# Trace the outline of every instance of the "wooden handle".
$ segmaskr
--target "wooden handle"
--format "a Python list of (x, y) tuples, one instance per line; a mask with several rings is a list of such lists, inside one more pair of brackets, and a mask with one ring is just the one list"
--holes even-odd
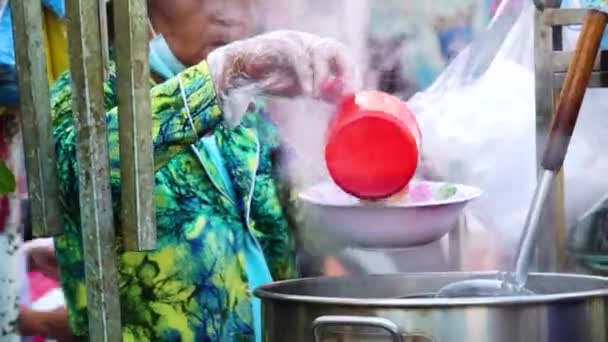
[(568, 147), (578, 116), (591, 74), (594, 61), (598, 53), (601, 41), (607, 21), (607, 15), (599, 11), (591, 10), (586, 17), (566, 76), (556, 110), (552, 118), (549, 135), (542, 162), (542, 167), (548, 170), (559, 171), (563, 164)]

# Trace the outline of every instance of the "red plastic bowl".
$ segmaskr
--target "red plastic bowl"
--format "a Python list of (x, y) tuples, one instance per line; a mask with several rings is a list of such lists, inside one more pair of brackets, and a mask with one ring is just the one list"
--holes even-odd
[(403, 190), (409, 183), (414, 175), (418, 165), (421, 134), (414, 115), (410, 112), (404, 102), (393, 96), (377, 91), (366, 91), (345, 97), (341, 102), (335, 117), (330, 127), (325, 152), (325, 159), (330, 174), (336, 184), (344, 191), (361, 199), (376, 200), (388, 198)]

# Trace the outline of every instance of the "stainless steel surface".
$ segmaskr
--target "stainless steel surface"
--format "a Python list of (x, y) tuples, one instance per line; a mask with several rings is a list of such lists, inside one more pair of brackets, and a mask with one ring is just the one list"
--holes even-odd
[[(552, 67), (554, 29), (553, 24), (545, 23), (556, 17), (560, 17), (559, 9), (547, 8), (543, 11), (536, 11), (535, 16), (535, 29), (534, 33), (535, 79), (536, 128), (537, 136), (536, 143), (537, 159), (539, 167), (553, 110), (554, 102), (559, 91), (554, 86), (554, 74)], [(540, 220), (547, 228), (539, 237), (538, 246), (538, 252), (536, 256), (534, 266), (536, 270), (559, 271), (557, 252), (557, 232), (561, 227), (556, 224), (560, 221), (558, 215), (560, 207), (563, 211), (563, 202), (552, 192), (547, 204), (545, 213)], [(558, 177), (564, 177), (561, 173)], [(583, 16), (579, 18), (582, 22)], [(571, 53), (567, 58), (571, 58)]]
[[(545, 147), (547, 134), (555, 103), (565, 76), (565, 68), (572, 56), (572, 52), (560, 51), (559, 43), (562, 25), (581, 24), (587, 11), (583, 9), (559, 9), (561, 1), (555, 0), (548, 0), (544, 10), (535, 12), (535, 28), (534, 32), (535, 80), (536, 123), (537, 137), (536, 144), (538, 165), (540, 173), (540, 161)], [(534, 259), (533, 270), (541, 270), (547, 272), (562, 272), (570, 269), (566, 249), (566, 233), (564, 205), (563, 172), (559, 172), (556, 177), (552, 190), (548, 197), (539, 225), (546, 227), (539, 235)], [(593, 72), (591, 83), (601, 80), (598, 72)]]
[(524, 283), (520, 286), (512, 280), (512, 274), (505, 273), (503, 274), (497, 275), (497, 279), (475, 279), (456, 282), (448, 285), (438, 291), (435, 296), (438, 298), (469, 298), (488, 297), (511, 296), (520, 296), (533, 295), (533, 292), (523, 287)]
[(542, 174), (538, 184), (526, 219), (522, 236), (516, 257), (512, 275), (500, 276), (499, 278), (491, 280), (485, 279), (476, 279), (453, 283), (439, 290), (436, 297), (450, 298), (463, 297), (477, 297), (521, 295), (531, 295), (533, 293), (525, 288), (526, 282), (531, 264), (534, 250), (536, 245), (539, 227), (539, 222), (546, 199), (551, 189), (555, 175), (553, 171), (545, 170)]
[(535, 192), (522, 234), (522, 237), (515, 261), (514, 274), (515, 285), (519, 288), (523, 288), (526, 283), (532, 260), (533, 253), (537, 243), (537, 239), (540, 227), (539, 223), (542, 212), (554, 181), (555, 175), (554, 171), (544, 170), (541, 176)]
[[(485, 273), (423, 273), (334, 278), (312, 278), (272, 284), (255, 290), (254, 294), (262, 299), (264, 340), (268, 342), (290, 341), (299, 342), (310, 341), (313, 337), (312, 329), (314, 321), (323, 316), (375, 317), (390, 321), (398, 327), (405, 341), (423, 341), (446, 342), (462, 341), (473, 342), (502, 342), (525, 341), (546, 342), (587, 341), (592, 342), (607, 341), (608, 331), (606, 307), (608, 303), (608, 279), (599, 277), (559, 274), (531, 274), (527, 286), (538, 295), (521, 297), (455, 298), (428, 298), (429, 292), (434, 292), (447, 284), (462, 280), (482, 278), (496, 279), (496, 272)], [(390, 334), (381, 330), (357, 326), (345, 327), (326, 328), (321, 341), (391, 341)], [(405, 294), (419, 298), (398, 299)]]
[[(588, 10), (584, 9), (559, 9), (561, 1), (552, 0), (547, 2), (545, 10), (535, 13), (535, 71), (537, 126), (537, 149), (540, 163), (540, 157), (544, 148), (546, 134), (555, 102), (564, 81), (566, 68), (572, 56), (572, 51), (563, 51), (561, 44), (562, 25), (581, 25)], [(565, 222), (563, 173), (559, 173), (556, 178), (554, 189), (550, 195), (541, 220), (541, 225), (546, 226), (540, 236), (534, 269), (546, 271), (583, 271), (575, 265), (567, 252), (567, 228)], [(589, 84), (589, 88), (608, 88), (607, 65), (604, 61), (607, 57), (605, 51), (601, 51)]]
[(108, 150), (103, 90), (103, 62), (99, 21), (99, 5), (97, 1), (83, 0), (67, 0), (67, 7), (69, 50), (73, 97), (73, 110), (76, 119), (77, 151), (79, 171), (79, 194), (85, 268), (88, 317), (90, 340), (113, 342), (121, 340), (121, 323), (118, 284), (116, 264), (114, 220), (110, 187)]
[(579, 218), (569, 232), (568, 247), (568, 251), (579, 264), (588, 269), (603, 275), (608, 274), (608, 196), (605, 196)]
[(55, 162), (55, 145), (53, 141), (46, 59), (44, 48), (44, 44), (42, 24), (42, 9), (40, 1), (9, 1), (12, 12), (16, 59), (16, 64), (19, 78), (20, 110), (20, 116), (23, 133), (25, 158), (33, 235), (41, 237), (55, 235), (61, 232), (61, 213), (58, 200), (59, 190)]
[(379, 328), (389, 333), (393, 341), (394, 342), (403, 342), (404, 340), (398, 326), (392, 322), (383, 318), (371, 317), (343, 316), (323, 316), (314, 320), (312, 326), (313, 334), (315, 342), (321, 342), (321, 337), (322, 329), (329, 327), (350, 327), (357, 326), (375, 328)]
[(152, 250), (156, 247), (156, 233), (154, 191), (154, 169), (152, 131), (152, 119), (150, 113), (150, 106), (148, 52), (148, 40), (149, 30), (147, 12), (147, 0), (114, 1), (116, 36), (120, 37), (115, 43), (118, 84), (117, 82), (118, 101), (121, 177), (121, 224), (125, 249), (133, 251)]
[[(552, 56), (552, 68), (555, 73), (564, 74), (564, 76), (566, 72), (571, 58), (571, 53), (562, 51), (556, 51)], [(602, 62), (606, 61), (608, 57), (608, 51), (600, 51), (594, 63), (594, 71), (600, 71), (601, 69)]]
[[(568, 9), (550, 8), (546, 8), (543, 12), (538, 14), (541, 16), (541, 20), (538, 24), (548, 27), (556, 27), (568, 25), (578, 25), (582, 23), (584, 19), (584, 17), (588, 11), (587, 9)], [(552, 4), (551, 7), (559, 7), (559, 4)], [(550, 50), (546, 52), (550, 52)]]
[[(600, 70), (593, 73), (589, 81), (589, 88), (603, 88), (608, 87), (608, 71), (604, 70)], [(566, 74), (562, 72), (554, 73), (553, 83), (557, 90), (564, 81)]]

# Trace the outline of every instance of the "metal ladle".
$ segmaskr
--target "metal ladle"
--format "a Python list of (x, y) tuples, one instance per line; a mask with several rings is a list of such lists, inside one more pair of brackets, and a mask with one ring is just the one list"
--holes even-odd
[(448, 298), (509, 296), (526, 295), (534, 293), (525, 288), (531, 261), (538, 233), (540, 215), (556, 174), (561, 170), (572, 134), (574, 129), (593, 67), (594, 61), (598, 53), (603, 33), (608, 20), (608, 14), (592, 9), (586, 16), (580, 36), (564, 82), (561, 94), (551, 124), (548, 139), (541, 164), (543, 170), (532, 201), (525, 224), (516, 259), (513, 273), (494, 279), (475, 279), (452, 283), (442, 288), (437, 292), (436, 297)]

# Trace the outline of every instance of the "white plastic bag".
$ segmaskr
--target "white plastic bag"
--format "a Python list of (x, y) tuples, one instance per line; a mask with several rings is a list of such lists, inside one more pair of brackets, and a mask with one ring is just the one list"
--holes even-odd
[[(511, 6), (516, 0), (505, 0), (486, 33), (472, 43), (445, 71), (430, 89), (415, 96), (409, 103), (420, 119), (423, 135), (423, 172), (445, 179), (479, 186), (485, 191), (484, 196), (470, 207), (469, 211), (481, 221), (486, 229), (494, 231), (511, 244), (519, 238), (535, 183), (535, 126), (533, 18), (535, 8), (527, 2), (520, 10)], [(602, 148), (608, 145), (607, 89), (588, 89), (564, 166), (566, 223), (569, 228), (590, 207), (608, 193), (608, 155)], [(564, 28), (564, 50), (573, 50), (580, 31), (580, 25)], [(579, 0), (570, 0), (562, 7), (575, 8), (587, 3)], [(604, 38), (603, 46), (608, 48), (608, 38)], [(506, 14), (505, 8), (516, 9)]]
[(456, 58), (428, 90), (413, 97), (408, 104), (418, 117), (423, 135), (423, 162), (422, 173), (430, 174), (445, 180), (478, 186), (483, 189), (484, 195), (469, 207), (469, 213), (475, 216), (485, 228), (496, 232), (504, 239), (515, 241), (519, 238), (528, 206), (536, 184), (535, 171), (536, 150), (535, 143), (535, 124), (533, 18), (535, 9), (530, 2), (515, 8), (509, 0), (503, 3), (486, 31)]

